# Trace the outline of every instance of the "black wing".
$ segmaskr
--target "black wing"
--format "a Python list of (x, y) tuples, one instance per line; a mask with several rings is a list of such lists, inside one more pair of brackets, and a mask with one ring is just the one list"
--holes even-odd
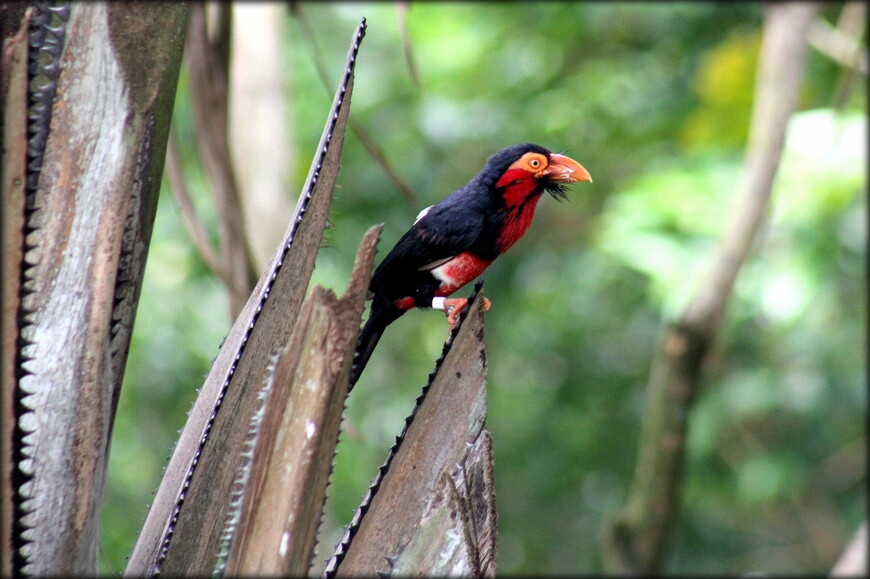
[(484, 228), (484, 216), (476, 207), (454, 203), (442, 203), (434, 206), (413, 225), (400, 239), (376, 269), (371, 282), (371, 288), (377, 291), (378, 288), (394, 284), (396, 279), (403, 276), (411, 276), (418, 271), (430, 269), (466, 250), (473, 246)]

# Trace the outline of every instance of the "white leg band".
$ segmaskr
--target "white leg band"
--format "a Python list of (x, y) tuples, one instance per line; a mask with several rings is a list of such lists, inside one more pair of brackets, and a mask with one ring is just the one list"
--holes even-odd
[(438, 310), (445, 311), (445, 297), (433, 297), (431, 308)]

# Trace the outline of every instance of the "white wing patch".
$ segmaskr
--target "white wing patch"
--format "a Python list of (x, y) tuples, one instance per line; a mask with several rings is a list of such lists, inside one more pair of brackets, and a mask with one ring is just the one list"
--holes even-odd
[(417, 268), (417, 271), (423, 271), (432, 270), (446, 263), (454, 258), (456, 256), (452, 256), (437, 260)]
[(414, 223), (416, 224), (421, 219), (425, 216), (434, 205), (433, 206), (429, 206), (420, 211), (415, 219)]

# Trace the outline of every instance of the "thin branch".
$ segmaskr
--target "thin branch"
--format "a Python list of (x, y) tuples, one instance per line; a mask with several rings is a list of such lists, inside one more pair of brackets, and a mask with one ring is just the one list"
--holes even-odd
[(803, 76), (806, 51), (806, 32), (819, 5), (799, 3), (770, 4), (765, 11), (764, 35), (748, 144), (743, 170), (735, 191), (736, 206), (717, 249), (711, 257), (709, 271), (694, 297), (676, 322), (665, 332), (651, 369), (638, 459), (633, 486), (626, 507), (609, 523), (604, 536), (604, 559), (609, 572), (655, 574), (660, 572), (666, 542), (677, 515), (688, 418), (692, 403), (701, 386), (702, 365), (713, 342), (739, 272), (766, 217), (767, 207), (784, 144), (787, 123), (796, 106), (798, 90)]
[(231, 316), (235, 318), (241, 310), (258, 279), (248, 241), (245, 235), (243, 212), (235, 176), (232, 168), (228, 130), (228, 56), (231, 22), (230, 15), (231, 5), (217, 4), (217, 17), (218, 27), (210, 40), (205, 7), (202, 3), (193, 3), (190, 12), (190, 25), (186, 54), (190, 75), (190, 89), (197, 141), (205, 171), (212, 185), (219, 219), (220, 259), (229, 282)]
[[(866, 42), (863, 42), (866, 30), (866, 17), (867, 8), (865, 2), (849, 2), (844, 6), (837, 24), (837, 29), (846, 35), (859, 41), (859, 52), (853, 56), (856, 61), (862, 57), (866, 60)], [(855, 67), (844, 67), (838, 80), (833, 100), (835, 109), (839, 110), (843, 108), (852, 92), (857, 85), (858, 76)]]
[[(361, 125), (351, 118), (348, 123), (355, 135), (369, 154), (382, 168), (393, 184), (412, 205), (417, 202), (418, 197), (414, 191), (391, 166), (385, 155)], [(329, 77), (324, 59), (315, 37), (312, 26), (299, 2), (292, 2), (290, 6), (291, 13), (299, 19), (301, 28), (312, 54), (313, 62), (320, 81), (327, 92), (331, 92)]]
[(764, 39), (760, 60), (747, 152), (742, 173), (736, 187), (736, 209), (726, 227), (724, 236), (712, 261), (706, 284), (702, 285), (683, 315), (682, 324), (691, 326), (712, 338), (729, 299), (734, 282), (743, 263), (747, 258), (756, 234), (766, 217), (766, 210), (785, 141), (787, 124), (796, 107), (798, 92), (803, 75), (806, 50), (806, 31), (810, 23), (809, 18), (819, 9), (817, 4), (790, 3), (770, 5), (766, 13)]
[[(807, 39), (814, 48), (843, 67), (855, 70), (866, 76), (868, 72), (868, 55), (860, 40), (861, 29), (854, 35), (843, 30), (840, 26), (835, 27), (822, 18), (817, 18), (807, 31)], [(854, 19), (842, 19), (841, 26), (854, 26), (856, 20), (862, 26), (865, 16), (860, 12)], [(864, 11), (863, 3), (855, 3), (859, 12)], [(853, 11), (844, 8), (844, 13), (848, 13)]]
[(182, 163), (178, 152), (177, 135), (175, 131), (171, 129), (167, 145), (166, 170), (166, 176), (169, 182), (170, 188), (178, 202), (182, 216), (182, 222), (208, 268), (224, 283), (228, 286), (230, 282), (210, 241), (206, 230), (197, 215), (182, 167)]
[(421, 83), (419, 78), (408, 31), (407, 15), (409, 7), (409, 2), (395, 2), (394, 6), (401, 38), (404, 56), (410, 77), (415, 86), (420, 87)]

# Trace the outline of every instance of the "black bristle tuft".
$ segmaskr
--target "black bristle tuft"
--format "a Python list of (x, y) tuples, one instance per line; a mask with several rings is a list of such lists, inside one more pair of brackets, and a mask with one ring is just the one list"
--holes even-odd
[(560, 202), (568, 199), (567, 191), (567, 187), (562, 184), (553, 182), (549, 182), (544, 185), (545, 190), (556, 200)]

